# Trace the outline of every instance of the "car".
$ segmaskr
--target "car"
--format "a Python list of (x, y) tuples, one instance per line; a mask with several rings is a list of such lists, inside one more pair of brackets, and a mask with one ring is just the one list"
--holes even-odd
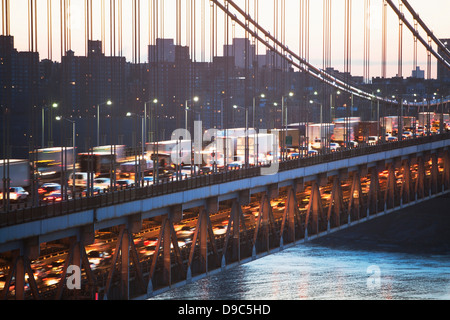
[(93, 180), (94, 184), (94, 187), (98, 187), (102, 189), (106, 189), (110, 188), (111, 184), (111, 180), (108, 178), (97, 178)]
[[(26, 200), (28, 198), (29, 194), (23, 187), (10, 187), (9, 192), (9, 199), (13, 202), (17, 202)], [(0, 192), (0, 200), (3, 200), (3, 192)]]
[(309, 150), (308, 153), (308, 155), (313, 156), (314, 155), (318, 155), (318, 151), (316, 150)]
[(337, 143), (332, 143), (334, 142), (330, 143), (330, 150), (333, 151), (337, 151), (340, 147), (341, 146)]
[(116, 186), (122, 188), (126, 188), (134, 185), (135, 181), (130, 179), (121, 179), (116, 181)]
[(42, 199), (48, 196), (52, 193), (61, 191), (61, 185), (57, 183), (44, 183), (38, 190), (38, 192)]
[[(76, 172), (75, 175), (75, 186), (78, 187), (86, 187), (88, 178), (88, 173), (84, 172)], [(68, 180), (68, 185), (71, 186), (72, 186), (73, 182), (73, 174), (70, 174)]]
[[(92, 192), (93, 190), (93, 195), (97, 195), (105, 192), (105, 189), (97, 186), (94, 186)], [(82, 193), (83, 196), (86, 196), (87, 194), (87, 189), (84, 189)]]
[(369, 136), (367, 142), (370, 145), (375, 145), (378, 141), (378, 137), (376, 136)]
[(321, 140), (321, 139), (316, 138), (312, 144), (311, 142), (311, 148), (315, 149), (317, 150), (321, 148), (322, 141)]
[(389, 142), (398, 141), (398, 138), (394, 136), (390, 136), (388, 137), (387, 138), (388, 143)]
[[(61, 192), (59, 191), (55, 191), (46, 196), (41, 200), (44, 202), (48, 202), (50, 203), (55, 202), (59, 202), (63, 200), (63, 196)], [(72, 198), (70, 194), (67, 194), (67, 198), (68, 200), (72, 199)]]

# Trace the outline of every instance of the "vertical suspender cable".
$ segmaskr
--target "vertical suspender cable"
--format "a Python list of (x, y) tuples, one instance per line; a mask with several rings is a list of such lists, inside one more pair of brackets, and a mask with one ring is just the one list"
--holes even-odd
[(387, 4), (386, 0), (383, 0), (382, 17), (382, 57), (381, 70), (382, 78), (386, 78), (387, 76), (387, 67), (386, 63), (387, 55)]
[[(397, 76), (401, 78), (402, 76), (402, 68), (403, 48), (403, 23), (402, 19), (399, 18), (399, 34), (398, 61), (398, 72)], [(401, 2), (399, 4), (399, 9), (402, 14), (403, 14), (402, 11), (403, 6)]]

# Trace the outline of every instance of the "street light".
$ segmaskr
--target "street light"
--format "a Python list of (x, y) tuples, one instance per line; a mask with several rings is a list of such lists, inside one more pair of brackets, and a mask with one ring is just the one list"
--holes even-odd
[(283, 149), (281, 154), (283, 159), (287, 159), (287, 146), (286, 142), (287, 134), (287, 99), (285, 103), (285, 99), (288, 97), (293, 97), (294, 93), (293, 92), (289, 92), (288, 96), (282, 96), (282, 121), (281, 126), (282, 124), (282, 130), (284, 131), (282, 145)]
[(187, 99), (185, 102), (185, 128), (187, 131), (187, 124), (188, 120), (187, 119), (188, 115), (187, 114), (189, 109), (188, 104), (188, 103), (192, 101), (194, 102), (198, 102), (200, 97), (196, 96), (192, 99)]
[[(190, 110), (188, 106), (188, 103), (192, 101), (194, 102), (198, 102), (200, 97), (196, 96), (191, 99), (186, 99), (185, 104), (185, 129), (187, 132), (188, 128), (188, 124), (187, 126), (188, 120), (188, 111)], [(194, 172), (193, 171), (194, 167), (193, 160), (193, 148), (192, 137), (190, 138), (191, 144), (191, 153), (190, 157), (191, 161), (191, 177)]]
[[(76, 145), (76, 126), (75, 121), (69, 119), (64, 117), (58, 116), (56, 118), (57, 121), (65, 120), (71, 123), (72, 123), (72, 136), (73, 134), (72, 140), (73, 148), (72, 152), (73, 160), (73, 165), (72, 184), (72, 195), (74, 199), (75, 197), (75, 174), (76, 168), (75, 170), (76, 160), (76, 155), (75, 151)], [(67, 200), (67, 195), (66, 198)]]
[[(258, 138), (259, 132), (257, 132), (255, 124), (256, 106), (256, 98), (258, 97), (253, 97), (253, 104), (252, 121), (252, 125), (254, 132), (254, 148), (253, 152), (256, 153), (256, 157), (254, 154), (254, 162), (255, 166), (258, 165), (259, 161), (259, 147)], [(264, 99), (266, 97), (264, 93), (263, 93), (258, 96), (262, 99)]]
[[(140, 117), (141, 119), (141, 152), (142, 160), (145, 160), (144, 139), (144, 129), (145, 115), (143, 116), (134, 113), (128, 112), (127, 112), (126, 116), (129, 117), (133, 116)], [(142, 169), (142, 164), (140, 160), (139, 163), (139, 180), (143, 187), (144, 185), (143, 175), (144, 176)], [(135, 157), (135, 185), (137, 185), (137, 181), (138, 181), (136, 176), (137, 170), (136, 171), (137, 165), (137, 160)]]
[[(321, 101), (320, 103), (314, 100), (309, 100), (310, 104), (314, 104), (314, 103), (320, 106), (320, 117), (319, 121), (320, 125), (320, 146), (322, 150), (323, 145), (323, 141), (322, 136), (323, 130), (322, 126), (323, 118), (323, 105)], [(316, 91), (314, 94), (316, 95)]]
[(100, 106), (102, 105), (106, 105), (111, 106), (113, 101), (109, 100), (105, 102), (100, 104), (97, 104), (97, 146), (101, 145), (100, 144), (99, 141), (100, 123)]
[[(57, 103), (53, 103), (51, 107), (45, 106), (42, 107), (42, 138), (41, 136), (42, 141), (41, 145), (43, 149), (45, 147), (45, 143), (44, 139), (45, 135), (45, 110), (49, 110), (52, 111), (52, 109), (56, 109), (58, 106), (58, 104)], [(52, 134), (51, 135), (49, 142), (49, 147), (52, 146)], [(52, 129), (51, 124), (52, 123), (50, 120), (50, 132), (52, 133)], [(52, 119), (52, 115), (50, 115), (50, 119)]]
[(248, 140), (248, 110), (247, 106), (246, 108), (235, 105), (232, 107), (235, 109), (240, 109), (245, 110), (245, 121), (246, 125), (245, 132), (245, 168), (248, 168), (249, 159)]

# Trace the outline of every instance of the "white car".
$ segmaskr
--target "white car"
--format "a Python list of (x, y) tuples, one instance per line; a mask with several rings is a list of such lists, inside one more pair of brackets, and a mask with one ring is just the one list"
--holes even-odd
[(340, 147), (341, 146), (337, 143), (330, 143), (330, 150), (333, 151), (337, 151)]
[[(9, 190), (9, 199), (12, 201), (21, 201), (26, 200), (29, 195), (30, 194), (21, 187), (11, 187)], [(3, 191), (0, 191), (0, 200), (3, 200)]]
[(111, 184), (111, 180), (108, 178), (97, 178), (93, 180), (94, 184), (94, 187), (98, 187), (102, 189), (106, 189), (110, 188)]

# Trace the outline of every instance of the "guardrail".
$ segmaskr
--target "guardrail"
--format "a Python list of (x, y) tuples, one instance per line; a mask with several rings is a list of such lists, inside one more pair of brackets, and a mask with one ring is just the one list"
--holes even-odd
[[(195, 176), (181, 180), (172, 180), (166, 179), (161, 182), (143, 187), (138, 187), (108, 192), (96, 195), (92, 197), (81, 197), (52, 204), (48, 204), (32, 207), (23, 208), (4, 213), (0, 213), (0, 227), (15, 225), (27, 222), (59, 216), (87, 210), (119, 204), (187, 190), (260, 176), (262, 168), (268, 166), (255, 166), (244, 169), (235, 169), (217, 173), (212, 173)], [(398, 141), (381, 143), (373, 146), (365, 146), (347, 149), (340, 151), (304, 157), (297, 157), (280, 162), (278, 172), (282, 172), (324, 163), (382, 152), (423, 144), (450, 139), (450, 133), (445, 133)]]

